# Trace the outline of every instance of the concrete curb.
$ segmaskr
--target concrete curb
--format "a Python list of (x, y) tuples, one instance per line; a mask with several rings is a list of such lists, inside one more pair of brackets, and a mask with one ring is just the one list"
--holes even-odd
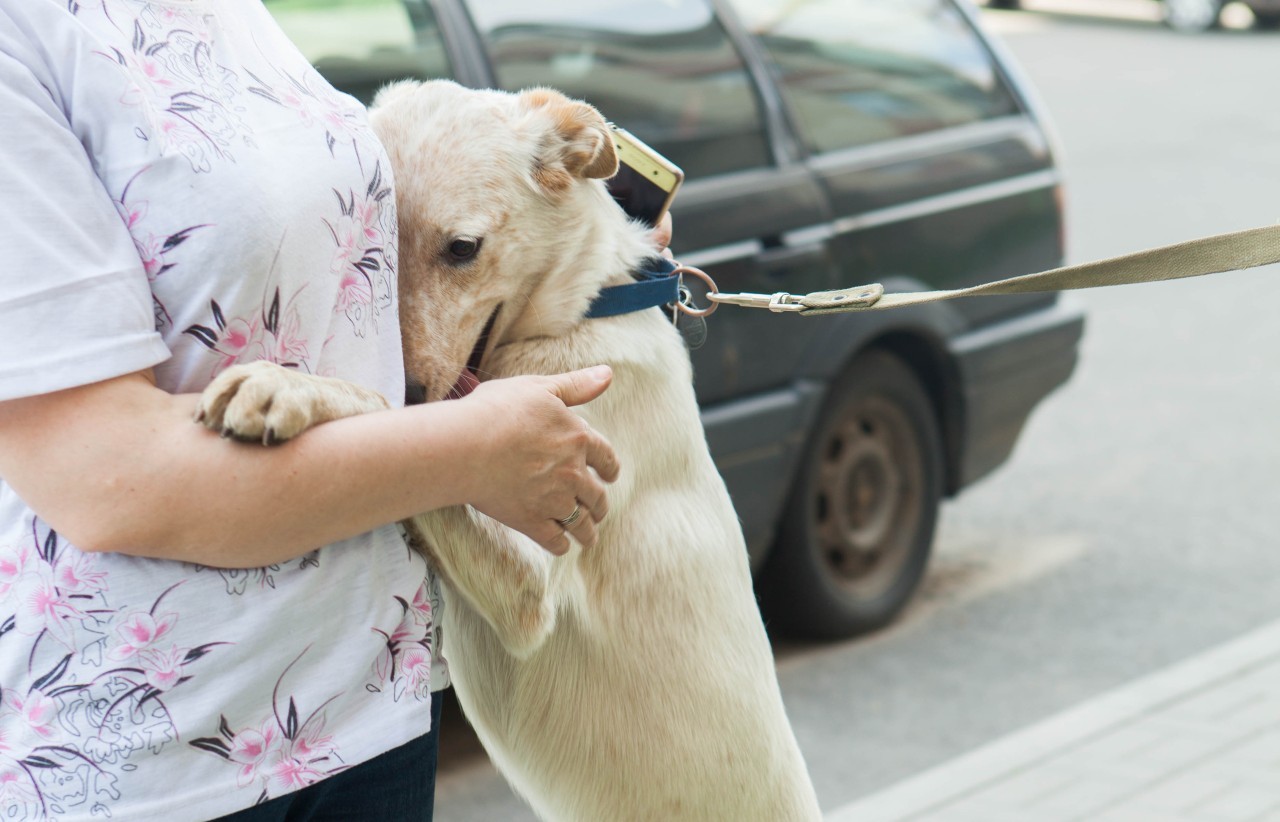
[(899, 822), (931, 811), (975, 792), (1003, 777), (1026, 770), (1076, 744), (1191, 695), (1240, 676), (1280, 657), (1280, 620), (1168, 668), (1125, 685), (864, 798), (826, 813), (826, 822)]

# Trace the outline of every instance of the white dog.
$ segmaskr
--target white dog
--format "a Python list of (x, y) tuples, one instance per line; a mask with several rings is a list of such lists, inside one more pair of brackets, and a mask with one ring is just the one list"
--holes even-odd
[[(496, 766), (543, 819), (592, 822), (673, 819), (777, 822), (821, 819), (818, 803), (780, 697), (771, 651), (755, 601), (741, 529), (702, 435), (687, 352), (666, 313), (652, 309), (601, 319), (583, 319), (601, 288), (630, 282), (632, 271), (653, 254), (650, 233), (615, 207), (602, 181), (617, 171), (617, 159), (606, 123), (596, 109), (546, 89), (510, 94), (435, 82), (391, 85), (376, 99), (371, 122), (391, 155), (401, 226), (400, 307), (407, 374), (435, 400), (468, 383), (470, 371), (488, 376), (559, 373), (604, 362), (616, 372), (611, 389), (579, 411), (615, 448), (623, 467), (593, 549), (553, 557), (524, 536), (466, 507), (434, 511), (413, 521), (445, 585), (444, 648), (459, 700)], [(281, 426), (290, 409), (273, 404), (275, 437), (283, 440), (310, 424), (383, 406), (357, 389), (268, 366), (232, 369), (207, 390), (205, 424), (256, 439), (265, 428), (252, 403), (227, 403), (248, 383), (293, 387), (279, 394), (301, 423)]]

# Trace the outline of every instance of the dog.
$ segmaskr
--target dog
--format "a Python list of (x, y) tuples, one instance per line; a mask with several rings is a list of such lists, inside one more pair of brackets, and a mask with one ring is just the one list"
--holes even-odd
[[(597, 109), (544, 88), (517, 93), (467, 89), (447, 81), (405, 81), (380, 91), (369, 119), (391, 158), (400, 223), (400, 314), (407, 377), (435, 402), (490, 377), (560, 373), (604, 362), (614, 368), (613, 386), (577, 411), (614, 446), (624, 470), (609, 492), (611, 514), (600, 523), (597, 545), (554, 557), (528, 538), (465, 506), (421, 514), (411, 522), (446, 589), (442, 639), (457, 697), (496, 767), (542, 819), (591, 821), (678, 819), (778, 822), (821, 819), (818, 802), (781, 699), (769, 642), (755, 601), (742, 531), (701, 429), (687, 350), (668, 313), (651, 309), (600, 319), (584, 319), (602, 288), (631, 282), (631, 272), (655, 255), (651, 230), (616, 207), (603, 181), (616, 173), (618, 161), (607, 123)], [(386, 407), (382, 398), (341, 382), (254, 363), (225, 371), (204, 394), (203, 424), (248, 439), (284, 440), (322, 421)], [(258, 411), (272, 397), (270, 427)]]

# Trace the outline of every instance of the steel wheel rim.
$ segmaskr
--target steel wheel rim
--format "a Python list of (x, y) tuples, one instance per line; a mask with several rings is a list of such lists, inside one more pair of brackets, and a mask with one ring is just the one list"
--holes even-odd
[(919, 519), (924, 491), (924, 471), (922, 454), (913, 425), (901, 407), (882, 398), (870, 398), (852, 405), (829, 433), (820, 456), (813, 505), (813, 520), (822, 560), (839, 586), (858, 597), (881, 596), (893, 583), (913, 552), (914, 530), (909, 525)]

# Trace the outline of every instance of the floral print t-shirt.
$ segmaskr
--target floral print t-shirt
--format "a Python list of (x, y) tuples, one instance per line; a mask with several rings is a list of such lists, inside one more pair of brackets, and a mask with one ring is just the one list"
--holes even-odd
[[(0, 400), (41, 394), (154, 367), (160, 387), (171, 392), (198, 392), (230, 364), (259, 360), (364, 384), (394, 401), (404, 396), (396, 303), (396, 217), (388, 163), (357, 101), (336, 92), (316, 73), (254, 0), (0, 0), (0, 362)], [(0, 481), (0, 820), (191, 820), (213, 818), (291, 792), (427, 733), (433, 629), (432, 587), (424, 564), (393, 525), (267, 568), (231, 570), (77, 550)]]

